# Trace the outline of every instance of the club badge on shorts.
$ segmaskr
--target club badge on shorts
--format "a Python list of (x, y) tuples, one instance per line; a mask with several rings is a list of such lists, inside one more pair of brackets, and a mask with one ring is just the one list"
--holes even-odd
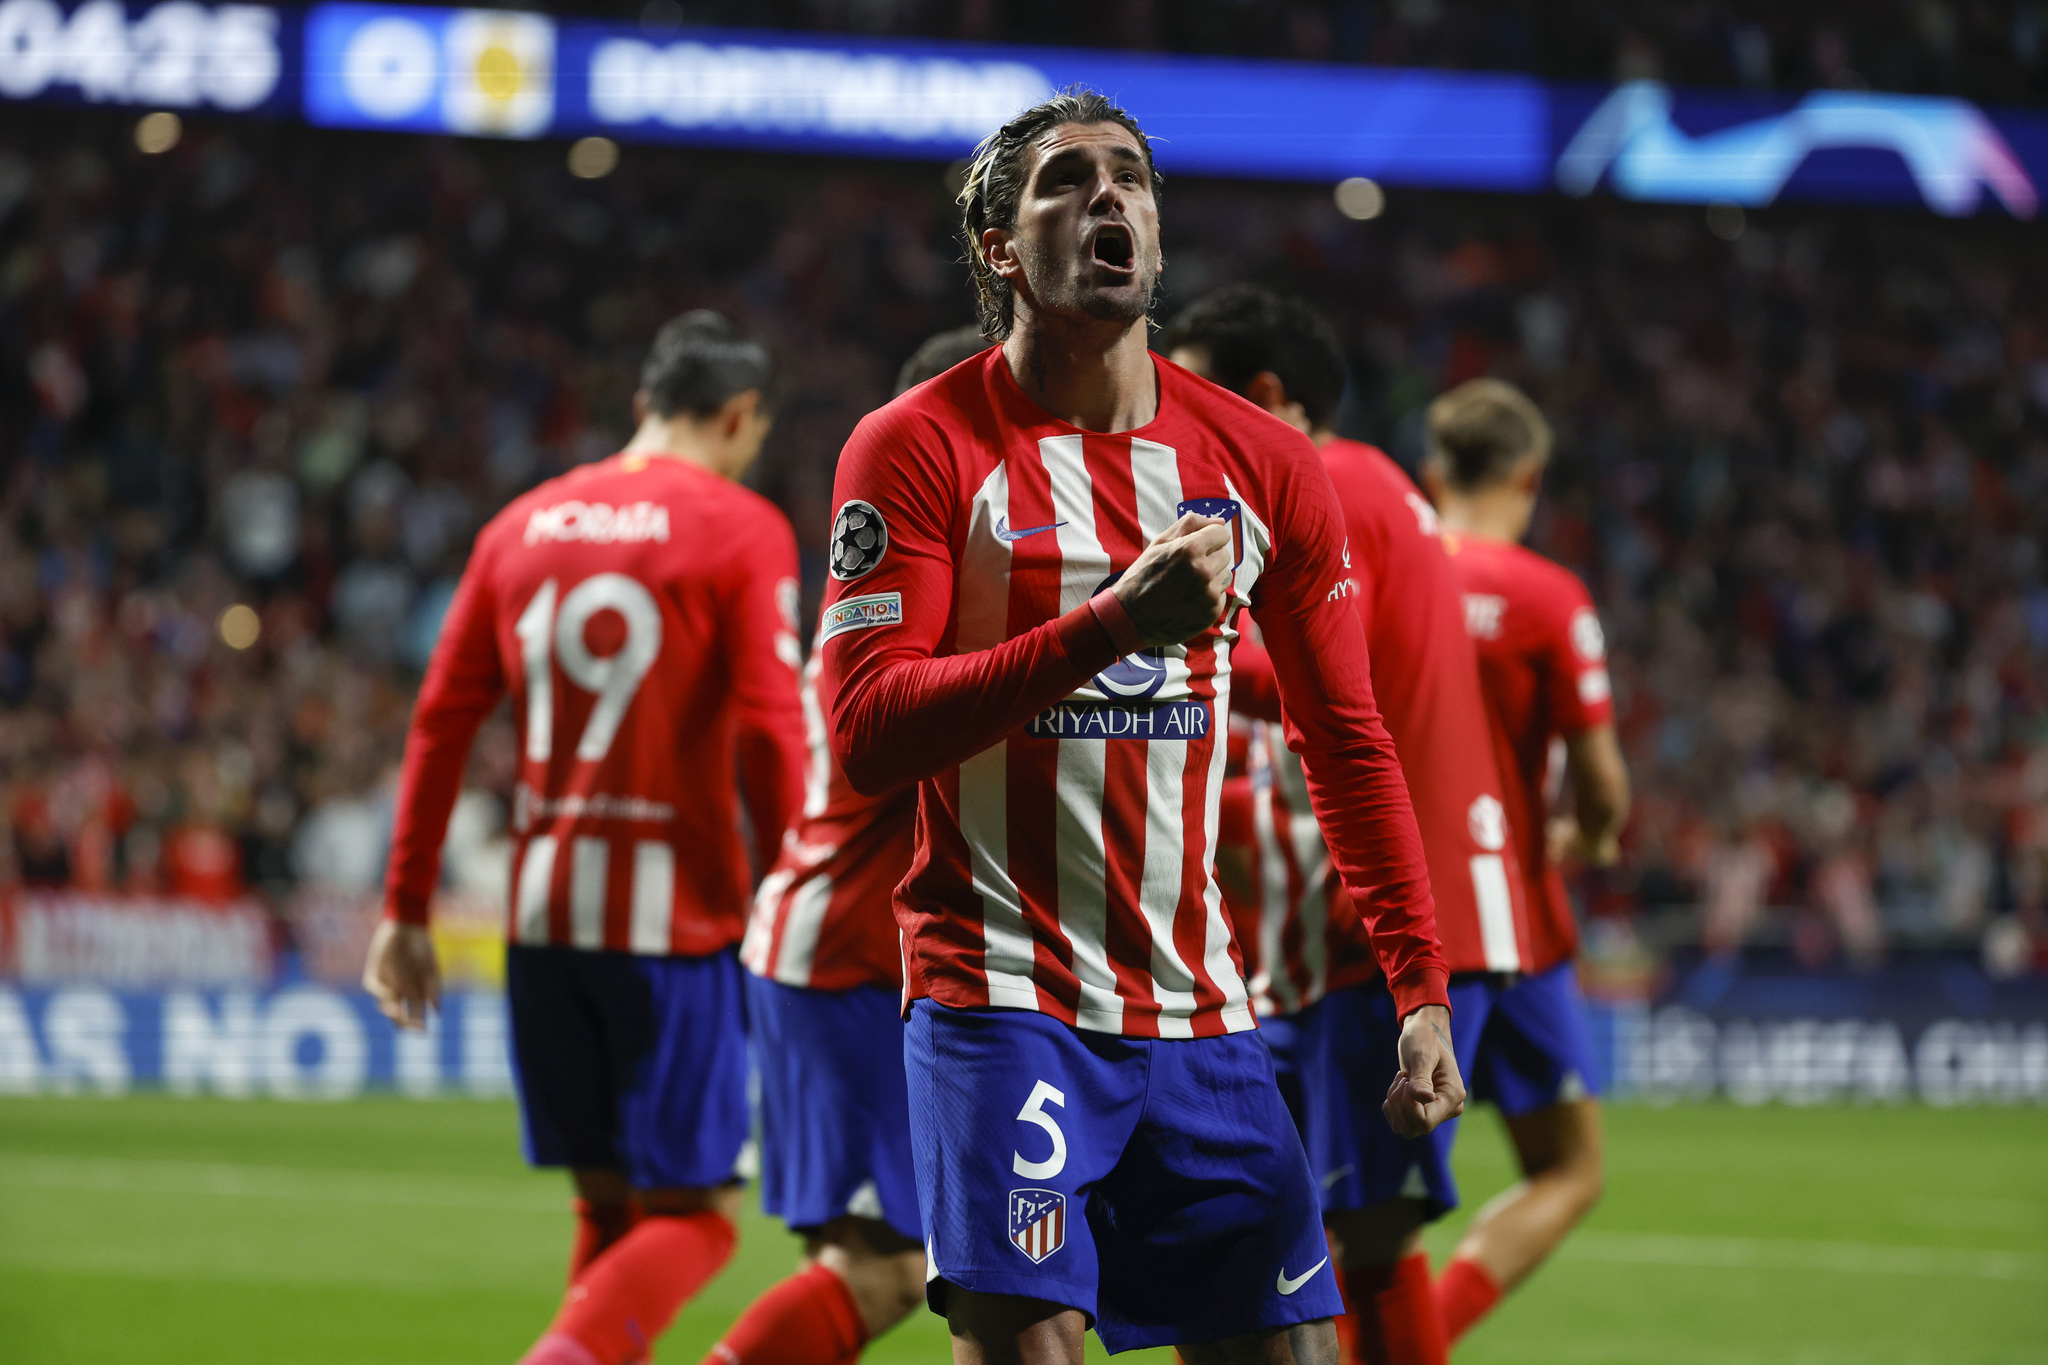
[(842, 581), (853, 581), (873, 570), (880, 562), (887, 549), (888, 535), (885, 522), (880, 512), (869, 503), (857, 499), (848, 501), (839, 509), (833, 528), (829, 568), (833, 576)]
[(1059, 1192), (1036, 1187), (1010, 1191), (1008, 1209), (1008, 1235), (1014, 1246), (1035, 1263), (1042, 1262), (1063, 1247), (1066, 1216), (1066, 1196)]

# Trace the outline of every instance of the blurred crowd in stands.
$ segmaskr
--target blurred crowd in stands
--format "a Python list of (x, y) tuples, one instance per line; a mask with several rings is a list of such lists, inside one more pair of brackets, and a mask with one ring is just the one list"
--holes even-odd
[(1499, 0), (568, 0), (549, 8), (610, 18), (633, 17), (656, 29), (687, 23), (809, 29), (1066, 46), (1530, 73), (1559, 80), (1595, 82), (1658, 79), (1672, 84), (1788, 91), (1831, 88), (1963, 95), (1986, 102), (2027, 103), (2048, 96), (2048, 4), (2041, 0)]
[[(755, 480), (794, 520), (815, 611), (837, 448), (920, 339), (972, 317), (942, 168), (630, 148), (608, 179), (572, 179), (559, 148), (339, 134), (272, 124), (194, 125), (171, 153), (140, 156), (119, 117), (15, 110), (0, 143), (0, 884), (164, 891), (216, 900), (375, 890), (412, 690), (474, 531), (516, 491), (623, 442), (637, 364), (657, 324), (689, 306), (721, 308), (770, 340), (782, 364), (778, 420)], [(1678, 905), (1710, 949), (1775, 935), (1809, 962), (1871, 961), (1900, 944), (1992, 940), (2014, 966), (2048, 936), (2048, 268), (2029, 229), (2004, 221), (1803, 209), (1709, 220), (1698, 209), (1393, 191), (1376, 221), (1344, 218), (1326, 187), (1169, 181), (1163, 317), (1216, 284), (1257, 278), (1327, 307), (1351, 351), (1354, 379), (1339, 425), (1413, 463), (1423, 405), (1445, 386), (1488, 372), (1524, 385), (1551, 411), (1560, 445), (1533, 543), (1588, 578), (1608, 624), (1621, 729), (1640, 795), (1619, 871), (1581, 880), (1587, 910), (1610, 921)], [(455, 879), (488, 891), (514, 741), (502, 716), (480, 741), (453, 858)]]

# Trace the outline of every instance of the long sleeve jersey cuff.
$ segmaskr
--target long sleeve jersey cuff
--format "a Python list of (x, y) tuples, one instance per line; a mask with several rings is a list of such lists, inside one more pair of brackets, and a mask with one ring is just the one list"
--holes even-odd
[(1416, 967), (1398, 981), (1389, 983), (1397, 1008), (1397, 1018), (1404, 1019), (1417, 1009), (1430, 1005), (1439, 1005), (1449, 1009), (1448, 984), (1448, 973), (1442, 966), (1431, 963)]
[(1136, 633), (1120, 603), (1115, 601), (1113, 594), (1104, 593), (1057, 618), (1053, 624), (1055, 638), (1064, 656), (1080, 678), (1088, 678), (1114, 663), (1129, 651), (1121, 647), (1104, 615), (1105, 609), (1096, 604), (1107, 595), (1114, 610), (1135, 639)]
[(430, 920), (430, 907), (428, 902), (410, 897), (400, 898), (387, 897), (382, 912), (382, 918), (402, 924), (417, 927), (427, 927)]
[(1124, 606), (1111, 589), (1105, 589), (1090, 599), (1088, 605), (1107, 634), (1120, 652), (1120, 657), (1143, 649), (1143, 640)]

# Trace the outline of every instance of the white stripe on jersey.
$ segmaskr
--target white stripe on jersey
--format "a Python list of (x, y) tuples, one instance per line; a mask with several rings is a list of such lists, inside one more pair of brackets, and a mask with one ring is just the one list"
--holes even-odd
[[(1160, 1037), (1191, 1037), (1196, 980), (1174, 941), (1173, 930), (1182, 889), (1185, 835), (1184, 783), (1189, 747), (1188, 743), (1152, 743), (1147, 745), (1147, 799), (1145, 852), (1140, 884), (1140, 907), (1151, 932), (1153, 995), (1160, 1007), (1158, 1024)], [(1183, 487), (1175, 449), (1152, 442), (1132, 439), (1130, 449), (1140, 538), (1147, 543), (1178, 519)], [(1185, 647), (1170, 650), (1162, 691), (1184, 692), (1190, 675)], [(1225, 714), (1218, 708), (1211, 721)]]
[(805, 777), (805, 797), (802, 815), (807, 818), (815, 818), (824, 812), (829, 800), (830, 762), (827, 721), (818, 698), (817, 681), (822, 665), (822, 632), (815, 642), (810, 659), (801, 674), (800, 698), (805, 724), (808, 761)]
[(818, 941), (831, 900), (834, 884), (831, 876), (821, 873), (811, 877), (796, 890), (785, 913), (782, 942), (772, 974), (775, 981), (794, 986), (808, 986), (811, 979)]
[(578, 837), (573, 839), (570, 893), (571, 945), (578, 948), (595, 950), (604, 948), (604, 926), (609, 866), (609, 840), (595, 837)]
[[(1107, 954), (1107, 852), (1104, 833), (1107, 740), (1063, 738), (1056, 740), (1055, 829), (1059, 925), (1071, 951), (1078, 990), (1076, 1027), (1107, 1032), (1121, 1032), (1123, 1004)], [(1108, 570), (1109, 557), (1097, 535), (1093, 490), (1080, 435), (1041, 439), (1038, 450), (1048, 473), (1062, 563), (1061, 614), (1090, 599)]]
[(673, 845), (666, 840), (640, 840), (635, 843), (630, 913), (630, 948), (634, 953), (659, 955), (670, 953), (675, 883), (675, 858)]
[(1243, 981), (1231, 959), (1232, 930), (1224, 912), (1220, 885), (1214, 874), (1214, 855), (1220, 828), (1220, 800), (1225, 775), (1228, 737), (1222, 721), (1229, 713), (1231, 635), (1219, 637), (1215, 644), (1216, 664), (1213, 738), (1204, 805), (1203, 875), (1206, 936), (1204, 970), (1225, 999), (1219, 1017), (1228, 1033), (1255, 1029), (1256, 1022)]
[[(1007, 800), (1007, 744), (1005, 740), (962, 762), (959, 768), (960, 830), (970, 851), (972, 886), (982, 901), (985, 972), (990, 1005), (1035, 1010), (1040, 1008), (1033, 976), (1036, 950), (1023, 918), (1021, 895), (1008, 873)], [(999, 461), (976, 494), (970, 508), (966, 555), (956, 579), (959, 594), (956, 648), (961, 653), (992, 648), (1008, 638), (1010, 548), (994, 531), (1008, 516), (1008, 467)]]
[(515, 910), (515, 941), (521, 944), (546, 945), (549, 941), (549, 900), (557, 843), (553, 835), (539, 835), (528, 839), (521, 857), (514, 897)]
[(1469, 860), (1485, 960), (1490, 972), (1517, 972), (1522, 966), (1517, 944), (1511, 895), (1502, 855), (1495, 853), (1473, 855)]
[(740, 951), (740, 962), (757, 976), (770, 976), (768, 956), (780, 902), (797, 875), (797, 869), (786, 868), (769, 873), (762, 881), (757, 891)]

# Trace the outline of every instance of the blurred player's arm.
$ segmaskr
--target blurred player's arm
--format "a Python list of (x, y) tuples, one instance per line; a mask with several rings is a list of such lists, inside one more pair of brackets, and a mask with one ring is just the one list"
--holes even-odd
[(1611, 866), (1619, 857), (1619, 840), (1630, 806), (1630, 783), (1614, 727), (1611, 687), (1603, 633), (1590, 597), (1576, 578), (1567, 577), (1565, 594), (1544, 633), (1551, 685), (1551, 714), (1564, 739), (1572, 811), (1553, 823), (1549, 832), (1552, 858), (1569, 857), (1594, 866)]
[(1609, 722), (1566, 737), (1567, 773), (1574, 811), (1555, 823), (1553, 851), (1596, 867), (1612, 866), (1619, 858), (1619, 838), (1628, 816), (1632, 797), (1628, 775), (1614, 727)]
[(373, 936), (363, 981), (383, 1012), (403, 1027), (424, 1027), (428, 1009), (439, 1000), (439, 977), (427, 925), (432, 896), (439, 879), (441, 850), (476, 731), (504, 694), (505, 682), (495, 637), (495, 620), (486, 564), (488, 551), (479, 546), (453, 597), (418, 697), (409, 730), (397, 798), (382, 920)]
[(727, 585), (725, 633), (733, 674), (736, 755), (741, 789), (753, 835), (756, 872), (763, 873), (776, 862), (785, 832), (801, 812), (807, 756), (800, 691), (801, 654), (794, 621), (798, 566), (794, 535), (779, 512), (741, 530), (742, 547)]
[(857, 429), (842, 455), (835, 483), (835, 507), (857, 498), (879, 511), (887, 531), (886, 549), (873, 569), (846, 583), (835, 578), (827, 585), (826, 610), (847, 599), (897, 597), (901, 613), (877, 612), (874, 624), (824, 632), (825, 672), (834, 692), (832, 728), (833, 753), (853, 788), (871, 796), (943, 771), (986, 749), (1080, 685), (1123, 653), (1100, 618), (1103, 604), (1087, 604), (988, 650), (936, 658), (955, 604), (953, 532), (957, 495), (940, 456), (909, 426), (918, 419), (869, 420)]

